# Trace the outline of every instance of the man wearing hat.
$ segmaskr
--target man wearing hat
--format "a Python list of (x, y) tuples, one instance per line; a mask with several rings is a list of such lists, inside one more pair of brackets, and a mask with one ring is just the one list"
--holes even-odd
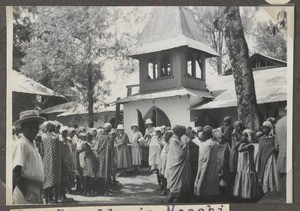
[(33, 141), (35, 138), (39, 130), (39, 125), (45, 121), (45, 118), (40, 117), (37, 111), (33, 110), (28, 110), (20, 113), (20, 119), (15, 122), (14, 126), (22, 131), (23, 134), (16, 144), (13, 155), (13, 181), (14, 185), (13, 192), (13, 204), (42, 204), (41, 189), (43, 187), (44, 175), (43, 163), (39, 153)]

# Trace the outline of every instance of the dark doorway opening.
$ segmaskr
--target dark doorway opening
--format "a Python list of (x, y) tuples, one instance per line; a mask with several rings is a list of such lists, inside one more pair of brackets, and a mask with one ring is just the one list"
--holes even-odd
[(169, 119), (165, 113), (165, 112), (161, 110), (161, 109), (155, 106), (152, 106), (145, 115), (143, 120), (150, 119), (153, 121), (153, 124), (156, 128), (156, 126), (160, 126), (164, 125), (168, 127), (171, 127), (171, 124)]

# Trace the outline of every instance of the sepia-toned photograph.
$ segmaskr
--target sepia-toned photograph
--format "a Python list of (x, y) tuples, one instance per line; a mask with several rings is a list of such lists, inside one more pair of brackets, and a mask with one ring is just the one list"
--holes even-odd
[(150, 6), (110, 7), (98, 6), (13, 6), (11, 12), (11, 35), (11, 66), (7, 69), (8, 115), (12, 119), (8, 125), (7, 152), (7, 184), (11, 189), (7, 194), (7, 204), (14, 205), (38, 204), (63, 206), (67, 204), (132, 204), (220, 204), (243, 203), (292, 203), (291, 117), (293, 64), (292, 52), (293, 48), (289, 27), (295, 27), (287, 21), (294, 15), (291, 7), (283, 6), (264, 7), (210, 6)]

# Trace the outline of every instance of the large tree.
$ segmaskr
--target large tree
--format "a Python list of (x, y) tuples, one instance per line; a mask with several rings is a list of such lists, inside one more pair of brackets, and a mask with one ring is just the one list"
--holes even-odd
[(94, 120), (93, 110), (95, 102), (103, 102), (109, 91), (108, 87), (109, 82), (105, 81), (104, 75), (102, 67), (108, 61), (123, 60), (128, 64), (128, 59), (123, 56), (126, 47), (118, 39), (111, 27), (115, 22), (116, 15), (114, 10), (109, 11), (106, 7), (37, 7), (38, 15), (35, 21), (32, 25), (31, 37), (30, 42), (23, 43), (23, 48), (26, 54), (23, 60), (25, 64), (22, 72), (28, 76), (40, 82), (50, 88), (66, 96), (71, 100), (76, 100), (88, 107), (89, 119), (89, 126), (93, 128)]
[(238, 119), (244, 123), (246, 127), (253, 130), (257, 130), (259, 126), (259, 122), (257, 104), (254, 81), (252, 70), (249, 60), (249, 52), (247, 43), (244, 34), (240, 13), (238, 7), (226, 7), (224, 11), (224, 35), (227, 48), (228, 48), (232, 69), (235, 85), (237, 100), (237, 105)]
[(20, 68), (25, 64), (22, 60), (26, 54), (22, 48), (22, 43), (25, 42), (29, 42), (30, 40), (32, 21), (37, 12), (35, 7), (15, 6), (13, 12), (13, 43), (13, 69), (20, 72)]
[[(198, 25), (200, 29), (203, 33), (204, 37), (211, 47), (219, 53), (219, 57), (209, 58), (208, 61), (210, 65), (219, 75), (226, 72), (231, 68), (229, 58), (229, 54), (228, 49), (225, 44), (224, 37), (224, 22), (222, 18), (223, 16), (224, 7), (209, 7), (211, 8), (203, 7), (192, 7), (191, 10)], [(245, 34), (249, 34), (254, 25), (252, 20), (253, 16), (258, 9), (254, 7), (252, 8), (248, 8), (243, 10), (243, 14), (242, 18), (241, 18)]]

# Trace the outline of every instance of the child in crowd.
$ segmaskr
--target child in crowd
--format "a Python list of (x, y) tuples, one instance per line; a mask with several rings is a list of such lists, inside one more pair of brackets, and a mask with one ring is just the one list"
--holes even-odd
[(215, 138), (218, 143), (218, 159), (219, 179), (219, 187), (221, 200), (226, 200), (227, 198), (228, 193), (229, 175), (229, 148), (228, 141), (221, 132), (215, 132), (214, 135)]
[[(83, 136), (83, 133), (82, 135), (83, 139), (81, 143), (81, 147), (79, 155), (79, 160), (80, 166), (82, 170), (83, 186), (83, 190), (82, 195), (85, 196), (90, 196), (90, 182), (92, 177), (95, 177), (95, 174), (93, 170), (92, 157), (92, 153), (91, 148), (89, 144), (86, 140), (86, 137), (87, 135)], [(87, 133), (89, 137), (90, 133), (91, 132), (87, 132)]]

